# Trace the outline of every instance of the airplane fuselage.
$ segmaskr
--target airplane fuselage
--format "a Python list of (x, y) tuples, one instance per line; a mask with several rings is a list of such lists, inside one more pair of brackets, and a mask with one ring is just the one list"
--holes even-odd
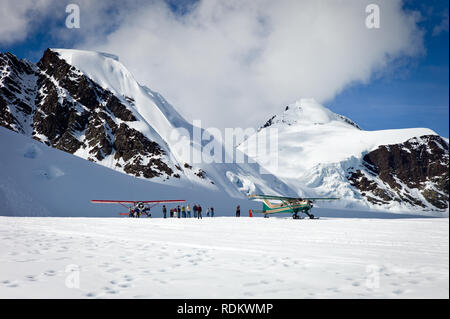
[(268, 214), (283, 213), (287, 213), (296, 214), (300, 212), (308, 213), (311, 210), (312, 206), (311, 202), (308, 200), (301, 200), (293, 202), (286, 203), (276, 204), (271, 203), (268, 199), (263, 199), (263, 209), (262, 213), (266, 215)]

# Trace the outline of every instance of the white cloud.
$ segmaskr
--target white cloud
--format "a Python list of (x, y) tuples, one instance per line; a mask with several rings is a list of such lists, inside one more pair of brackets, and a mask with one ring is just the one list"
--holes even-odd
[[(69, 45), (93, 36), (100, 37), (106, 34), (117, 26), (125, 23), (124, 19), (130, 16), (131, 12), (135, 12), (143, 5), (148, 4), (148, 0), (127, 0), (126, 2), (119, 0), (1, 0), (0, 7), (0, 44), (5, 45), (9, 45), (26, 40), (31, 35), (38, 31), (44, 31), (53, 36), (54, 40), (60, 43)], [(81, 18), (81, 29), (69, 29), (65, 27), (65, 20), (69, 13), (65, 11), (68, 4), (75, 4), (79, 6)]]
[[(416, 12), (404, 12), (401, 0), (380, 0), (381, 29), (367, 29), (365, 25), (367, 0), (277, 0), (201, 0), (182, 16), (173, 14), (164, 2), (135, 0), (131, 2), (80, 0), (81, 18), (81, 30), (49, 30), (62, 40), (80, 40), (79, 48), (105, 51), (116, 54), (140, 82), (161, 93), (189, 119), (202, 119), (206, 125), (218, 127), (259, 126), (270, 115), (281, 110), (284, 105), (303, 97), (313, 97), (322, 102), (327, 101), (351, 84), (370, 81), (373, 76), (390, 69), (396, 58), (415, 56), (423, 51), (423, 32), (416, 26), (420, 18)], [(1, 14), (0, 41), (11, 41), (24, 35), (12, 35), (19, 30), (26, 30), (29, 25), (26, 19), (20, 20), (30, 12), (30, 5), (21, 6), (10, 0), (2, 0), (15, 14)], [(50, 0), (34, 0), (44, 8)], [(1, 21), (3, 16), (12, 18), (10, 22)]]
[(123, 24), (98, 45), (99, 38), (90, 39), (84, 46), (114, 53), (120, 56), (121, 60), (136, 76), (141, 82), (162, 93), (189, 119), (202, 119), (209, 125), (218, 127), (260, 125), (269, 114), (279, 111), (284, 104), (292, 102), (301, 97), (313, 97), (322, 102), (329, 100), (353, 82), (368, 82), (374, 73), (383, 71), (397, 57), (418, 55), (423, 48), (422, 31), (417, 28), (418, 13), (402, 11), (401, 1), (388, 0), (376, 2), (380, 5), (381, 29), (369, 29), (365, 28), (366, 6), (371, 1), (315, 1), (237, 1), (208, 0), (201, 1), (184, 16), (176, 16), (162, 3), (154, 2), (129, 15)]
[(449, 32), (449, 16), (448, 11), (442, 14), (441, 22), (433, 28), (432, 36), (436, 36), (444, 32)]
[(1, 0), (0, 21), (0, 43), (3, 43), (7, 44), (26, 39), (27, 36), (32, 24), (37, 20), (42, 18), (43, 14), (48, 10), (49, 6), (54, 0)]

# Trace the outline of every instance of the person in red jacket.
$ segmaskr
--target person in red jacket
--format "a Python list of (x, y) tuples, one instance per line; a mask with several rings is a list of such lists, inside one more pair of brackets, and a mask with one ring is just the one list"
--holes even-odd
[(198, 205), (197, 208), (197, 213), (198, 219), (202, 219), (202, 209), (200, 205)]

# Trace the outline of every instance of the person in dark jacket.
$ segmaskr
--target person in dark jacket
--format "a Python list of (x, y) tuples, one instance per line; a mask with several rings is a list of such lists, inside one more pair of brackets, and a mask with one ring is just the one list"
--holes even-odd
[(236, 217), (240, 217), (240, 205), (238, 205), (236, 209)]
[(193, 209), (194, 214), (194, 218), (197, 218), (198, 207), (197, 204), (194, 204)]
[(177, 217), (180, 218), (181, 218), (181, 211), (180, 206), (177, 206)]
[(163, 205), (162, 210), (163, 214), (163, 218), (164, 218), (168, 217), (166, 216), (167, 212), (167, 209), (165, 205)]
[(211, 217), (214, 217), (214, 207), (211, 206), (210, 211)]
[(202, 209), (200, 205), (198, 205), (197, 208), (197, 213), (198, 219), (202, 219)]
[(170, 217), (173, 218), (174, 214), (174, 210), (172, 207), (170, 210)]

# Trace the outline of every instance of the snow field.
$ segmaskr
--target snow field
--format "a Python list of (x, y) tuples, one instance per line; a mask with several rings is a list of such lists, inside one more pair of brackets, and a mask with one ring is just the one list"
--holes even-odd
[(247, 218), (221, 217), (197, 219), (62, 218), (0, 217), (0, 298), (7, 298), (411, 298), (449, 298), (449, 254), (448, 219), (431, 218), (423, 219), (392, 219), (322, 218), (318, 220), (294, 220), (286, 218)]

